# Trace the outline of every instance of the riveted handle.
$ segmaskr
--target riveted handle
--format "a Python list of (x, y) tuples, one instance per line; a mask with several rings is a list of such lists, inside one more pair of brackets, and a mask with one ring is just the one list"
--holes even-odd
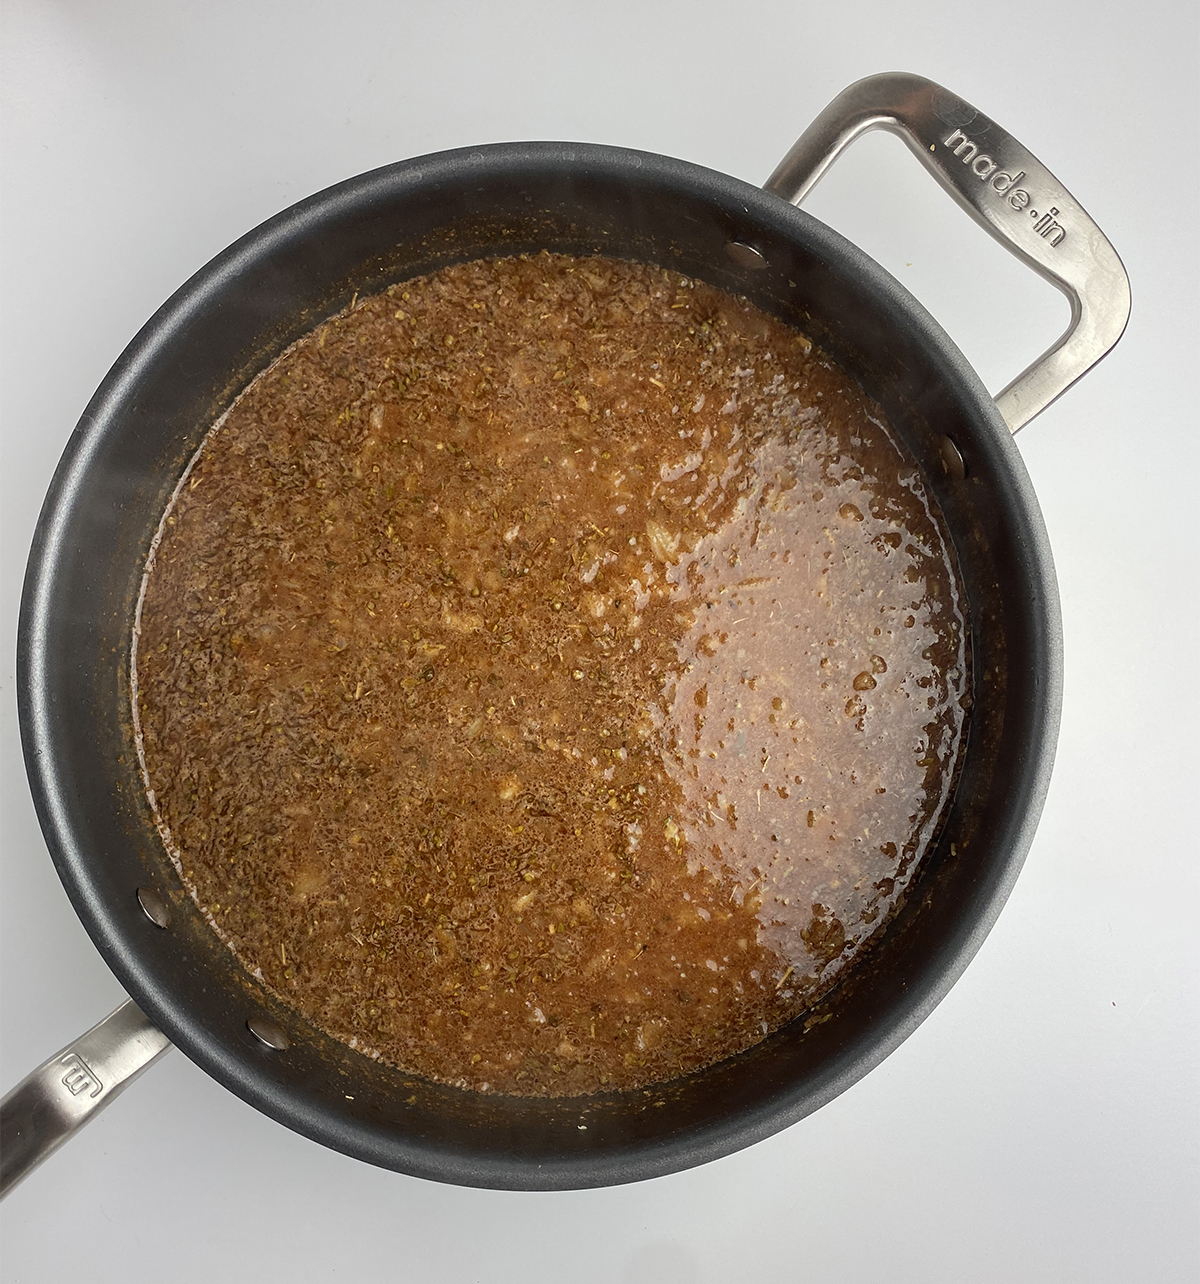
[(128, 1001), (92, 1029), (60, 1051), (8, 1092), (0, 1103), (0, 1199), (73, 1134), (80, 1129), (171, 1047), (169, 1039), (154, 1027), (132, 1001)]
[(1062, 291), (1071, 303), (1071, 322), (1064, 336), (997, 396), (997, 406), (1014, 434), (1062, 394), (1116, 344), (1127, 324), (1131, 303), (1128, 278), (1121, 260), (1098, 226), (1056, 178), (1020, 143), (974, 107), (927, 79), (906, 73), (887, 73), (861, 79), (838, 95), (804, 132), (765, 184), (765, 189), (799, 205), (846, 146), (871, 129), (885, 129), (900, 136), (948, 192), (996, 239)]

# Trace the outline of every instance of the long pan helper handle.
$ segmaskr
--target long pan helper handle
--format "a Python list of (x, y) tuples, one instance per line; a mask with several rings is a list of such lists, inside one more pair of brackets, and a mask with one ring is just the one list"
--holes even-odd
[(0, 1100), (0, 1199), (118, 1095), (172, 1046), (166, 1037), (154, 1027), (132, 1001), (128, 1001), (29, 1075)]
[(1063, 337), (996, 397), (998, 408), (1013, 434), (1027, 424), (1113, 348), (1125, 329), (1132, 302), (1127, 274), (1113, 247), (1084, 209), (1029, 151), (977, 109), (926, 78), (904, 73), (887, 73), (861, 79), (838, 95), (804, 132), (765, 184), (765, 189), (799, 205), (844, 148), (868, 130), (885, 129), (900, 136), (956, 201), (1000, 243), (1059, 288), (1071, 302), (1071, 322)]

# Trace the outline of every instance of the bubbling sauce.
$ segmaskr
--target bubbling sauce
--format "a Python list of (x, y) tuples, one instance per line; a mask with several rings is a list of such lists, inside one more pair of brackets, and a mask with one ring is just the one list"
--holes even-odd
[(741, 1051), (806, 1010), (858, 956), (905, 890), (944, 813), (964, 736), (967, 635), (952, 554), (917, 468), (851, 380), (796, 330), (711, 287), (653, 266), (546, 254), (455, 265), (362, 300), (297, 343), (249, 386), (193, 459), (168, 509), (147, 567), (133, 650), (135, 724), (149, 798), (168, 851), (208, 920), (244, 964), (316, 1026), (369, 1055), (448, 1083), (500, 1093), (566, 1095), (636, 1087), (672, 1078)]

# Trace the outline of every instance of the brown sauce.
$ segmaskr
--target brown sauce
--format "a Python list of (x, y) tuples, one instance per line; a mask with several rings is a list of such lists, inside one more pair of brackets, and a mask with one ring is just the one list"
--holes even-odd
[(850, 379), (793, 329), (712, 288), (652, 266), (547, 255), (462, 264), (362, 300), (299, 342), (249, 386), (194, 459), (164, 519), (146, 574), (134, 650), (135, 714), (149, 797), (169, 852), (213, 926), (246, 966), (320, 1028), (370, 1055), (441, 1080), (489, 1092), (562, 1095), (638, 1086), (683, 1074), (744, 1049), (804, 1011), (858, 955), (910, 881), (944, 810), (963, 740), (966, 633), (952, 558), (915, 466)]

